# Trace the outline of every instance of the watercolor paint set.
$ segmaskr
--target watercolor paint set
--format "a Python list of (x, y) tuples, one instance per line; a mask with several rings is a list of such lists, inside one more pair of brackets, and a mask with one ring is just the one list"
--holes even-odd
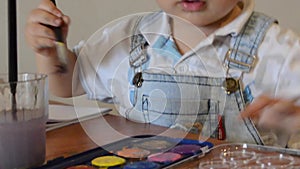
[(209, 142), (178, 138), (173, 138), (164, 136), (144, 135), (138, 135), (140, 136), (129, 137), (100, 147), (72, 156), (60, 159), (53, 160), (44, 165), (35, 169), (95, 169), (99, 168), (116, 169), (155, 169), (168, 168), (196, 158), (202, 158), (213, 146), (213, 144)]

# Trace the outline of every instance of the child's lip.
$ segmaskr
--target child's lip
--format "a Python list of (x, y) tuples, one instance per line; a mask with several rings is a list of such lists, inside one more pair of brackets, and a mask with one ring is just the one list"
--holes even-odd
[(182, 2), (192, 3), (195, 2), (200, 2), (204, 0), (182, 0)]
[(192, 11), (190, 12), (197, 11), (198, 11), (204, 8), (206, 4), (206, 2), (202, 0), (182, 0), (181, 2), (183, 10), (188, 11)]

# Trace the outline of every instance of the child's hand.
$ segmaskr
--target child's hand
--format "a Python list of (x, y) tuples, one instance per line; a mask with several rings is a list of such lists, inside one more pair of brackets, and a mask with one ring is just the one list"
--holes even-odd
[(245, 110), (241, 112), (241, 116), (242, 118), (246, 118), (250, 117), (251, 118), (256, 122), (258, 126), (263, 127), (269, 129), (273, 129), (278, 131), (282, 131), (288, 133), (292, 133), (296, 131), (300, 131), (300, 107), (296, 105), (295, 104), (295, 100), (278, 99), (278, 98), (275, 99), (265, 95), (264, 95), (257, 97), (253, 103), (247, 106)]
[(37, 54), (40, 54), (46, 56), (56, 56), (55, 40), (56, 40), (54, 31), (48, 26), (62, 27), (63, 35), (65, 40), (66, 38), (70, 21), (69, 17), (63, 15), (63, 13), (58, 9), (56, 7), (50, 0), (42, 0), (37, 8), (31, 11), (27, 20), (27, 23), (25, 31), (26, 38), (29, 44)]

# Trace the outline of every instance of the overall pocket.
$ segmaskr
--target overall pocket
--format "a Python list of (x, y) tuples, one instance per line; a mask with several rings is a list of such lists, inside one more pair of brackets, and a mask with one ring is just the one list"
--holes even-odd
[(223, 91), (220, 85), (221, 85), (224, 79), (216, 78), (212, 78), (197, 76), (171, 75), (163, 74), (147, 73), (143, 72), (138, 79), (140, 83), (134, 83), (141, 85), (136, 85), (135, 92), (135, 100), (134, 109), (141, 113), (141, 117), (145, 119), (143, 120), (150, 123), (168, 127), (179, 128), (189, 132), (198, 133), (211, 137), (221, 139), (225, 139), (225, 135), (223, 110), (220, 110), (220, 101), (219, 90)]

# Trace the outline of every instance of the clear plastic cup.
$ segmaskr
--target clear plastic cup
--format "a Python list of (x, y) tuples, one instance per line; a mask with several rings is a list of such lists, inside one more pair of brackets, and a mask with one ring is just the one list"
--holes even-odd
[(45, 159), (45, 152), (46, 146), (45, 142), (46, 138), (45, 131), (46, 122), (48, 115), (48, 91), (47, 76), (39, 74), (24, 74), (18, 74), (18, 81), (14, 82), (8, 83), (8, 74), (0, 74), (0, 169), (20, 169), (36, 167), (44, 163)]

